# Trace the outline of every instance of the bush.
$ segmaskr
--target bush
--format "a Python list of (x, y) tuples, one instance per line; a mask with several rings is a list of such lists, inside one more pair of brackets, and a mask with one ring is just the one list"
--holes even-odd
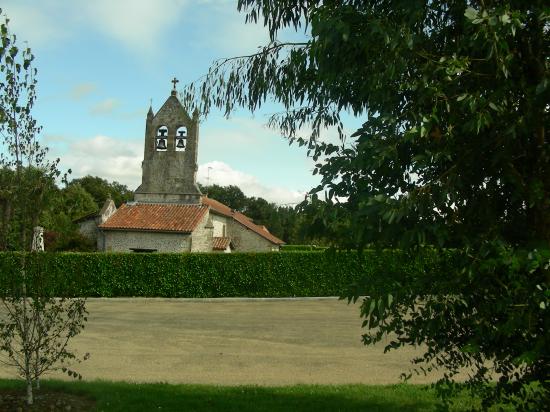
[[(114, 297), (121, 296), (165, 297), (266, 297), (319, 296), (342, 296), (350, 287), (366, 277), (377, 283), (387, 277), (393, 279), (404, 275), (419, 276), (426, 270), (432, 270), (437, 260), (433, 254), (408, 256), (403, 251), (365, 251), (360, 260), (356, 252), (322, 252), (202, 254), (158, 254), (104, 253), (34, 253), (29, 256), (27, 276), (42, 273), (40, 280), (44, 284), (43, 274), (47, 274), (47, 283), (50, 291), (58, 296)], [(5, 291), (10, 289), (18, 275), (19, 257), (17, 252), (0, 252), (0, 286)]]
[(289, 251), (293, 252), (298, 251), (324, 251), (328, 249), (328, 247), (312, 245), (297, 245), (289, 244), (287, 245), (281, 245), (280, 250), (284, 252), (289, 252)]

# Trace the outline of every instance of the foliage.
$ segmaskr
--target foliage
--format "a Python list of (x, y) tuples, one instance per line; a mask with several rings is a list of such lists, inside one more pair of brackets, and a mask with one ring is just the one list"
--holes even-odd
[[(455, 246), (459, 251), (452, 272), (413, 277), (403, 274), (388, 285), (381, 281), (366, 281), (360, 290), (371, 295), (363, 303), (367, 344), (381, 340), (386, 331), (396, 334), (387, 349), (429, 343), (421, 367), (439, 366), (446, 373), (438, 385), (442, 397), (453, 391), (455, 371), (467, 366), (475, 370), (468, 383), (473, 391), (483, 388), (483, 409), (500, 400), (512, 403), (519, 410), (544, 409), (550, 402), (550, 367), (547, 299), (550, 280), (548, 253), (550, 238), (550, 151), (547, 139), (549, 87), (549, 9), (543, 0), (523, 1), (356, 1), (295, 1), (239, 0), (239, 9), (246, 12), (248, 21), (261, 21), (269, 29), (270, 42), (254, 54), (216, 62), (203, 80), (186, 88), (184, 96), (200, 99), (202, 112), (207, 114), (213, 105), (229, 113), (238, 105), (254, 111), (267, 101), (281, 102), (285, 111), (272, 117), (269, 124), (280, 128), (289, 139), (307, 147), (318, 162), (314, 172), (322, 175), (321, 187), (331, 199), (346, 199), (344, 208), (352, 241), (359, 247), (373, 243), (410, 249), (431, 245), (440, 249)], [(366, 119), (351, 141), (344, 139), (341, 113), (346, 111)], [(282, 29), (303, 27), (309, 28), (302, 42), (281, 42), (276, 39)], [(338, 145), (319, 140), (319, 132), (328, 126), (335, 126), (343, 141)], [(310, 125), (311, 136), (302, 137), (297, 132)], [(480, 384), (498, 376), (497, 385), (488, 387)], [(347, 297), (358, 300), (359, 295), (351, 291)]]
[[(9, 30), (8, 21), (6, 17), (0, 24), (0, 133), (2, 137), (0, 151), (0, 211), (2, 215), (0, 222), (0, 250), (7, 249), (30, 250), (32, 229), (38, 224), (55, 186), (55, 180), (60, 174), (57, 168), (59, 160), (51, 161), (47, 159), (47, 149), (39, 144), (39, 134), (41, 130), (31, 113), (36, 100), (37, 72), (32, 65), (34, 57), (29, 48), (21, 50), (17, 47), (16, 38)], [(24, 378), (27, 389), (26, 401), (29, 405), (33, 403), (33, 384), (37, 385), (42, 374), (55, 367), (57, 363), (75, 356), (66, 349), (68, 340), (80, 331), (85, 319), (84, 299), (71, 300), (57, 299), (47, 293), (39, 281), (45, 273), (37, 269), (30, 274), (27, 270), (28, 256), (22, 253), (11, 273), (11, 279), (3, 285), (0, 301), (3, 307), (0, 316), (0, 349), (7, 358), (2, 361), (16, 368), (20, 376)]]
[(281, 245), (281, 251), (284, 252), (305, 251), (324, 251), (328, 248), (324, 247), (320, 247), (315, 245), (302, 245), (288, 244), (284, 244), (286, 245)]
[(95, 200), (91, 193), (86, 190), (83, 186), (73, 181), (60, 191), (59, 206), (70, 219), (73, 220), (93, 212), (97, 210)]
[[(1, 190), (5, 195), (3, 203), (0, 199), (0, 226), (1, 241), (0, 249), (15, 250), (24, 248), (20, 241), (20, 233), (21, 229), (33, 224), (38, 224), (48, 229), (46, 235), (46, 249), (51, 250), (79, 250), (84, 251), (93, 250), (95, 246), (91, 245), (78, 234), (77, 227), (73, 222), (77, 218), (97, 210), (96, 203), (90, 194), (80, 184), (72, 184), (62, 189), (58, 188), (53, 177), (48, 175), (45, 171), (34, 167), (21, 167), (17, 191), (28, 194), (33, 208), (28, 210), (24, 207), (16, 207), (16, 198), (8, 193), (15, 193), (16, 173), (13, 169), (6, 167), (0, 170), (0, 187), (5, 189)], [(29, 236), (29, 230), (25, 228), (25, 239)], [(32, 213), (31, 218), (27, 217)]]
[(67, 233), (62, 233), (51, 231), (45, 233), (45, 250), (52, 252), (68, 251), (79, 252), (93, 252), (97, 250), (96, 242), (84, 236), (78, 232), (76, 228)]
[[(49, 274), (48, 290), (52, 295), (113, 297), (120, 296), (181, 297), (280, 297), (303, 296), (337, 296), (343, 294), (350, 283), (371, 277), (376, 278), (402, 272), (416, 276), (446, 264), (436, 254), (430, 253), (410, 256), (400, 251), (364, 251), (364, 262), (358, 261), (356, 252), (339, 252), (328, 250), (324, 252), (263, 253), (201, 254), (63, 253), (40, 253), (27, 256), (29, 277), (37, 267)], [(0, 287), (4, 288), (17, 273), (20, 257), (18, 253), (6, 252), (0, 254)]]
[(42, 214), (55, 199), (56, 188), (54, 179), (55, 173), (52, 169), (46, 170), (54, 165), (38, 168), (33, 166), (21, 167), (17, 170), (6, 165), (0, 170), (0, 250), (19, 250), (29, 248), (32, 227), (42, 222)]
[(241, 189), (235, 185), (221, 186), (216, 184), (205, 186), (199, 184), (201, 192), (207, 196), (218, 201), (235, 210), (240, 212), (244, 212), (246, 203), (247, 203), (248, 199)]
[(56, 196), (52, 196), (47, 208), (43, 213), (40, 221), (42, 226), (48, 229), (45, 234), (45, 249), (49, 251), (91, 251), (95, 250), (95, 244), (81, 235), (78, 231), (78, 227), (73, 220), (97, 211), (97, 207), (92, 195), (85, 190), (80, 184), (76, 183), (67, 185), (61, 189), (55, 187), (54, 192)]
[(72, 186), (79, 186), (81, 187), (92, 196), (96, 204), (97, 209), (101, 208), (106, 200), (110, 198), (114, 201), (116, 206), (118, 207), (123, 203), (133, 200), (133, 192), (127, 188), (127, 186), (115, 181), (111, 182), (96, 176), (91, 176), (89, 175), (84, 177), (72, 180), (68, 185), (68, 189)]

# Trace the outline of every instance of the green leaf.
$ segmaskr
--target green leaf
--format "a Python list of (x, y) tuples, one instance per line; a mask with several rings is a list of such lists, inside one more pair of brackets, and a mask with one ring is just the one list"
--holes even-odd
[(547, 88), (548, 84), (548, 80), (549, 79), (545, 78), (536, 86), (535, 92), (537, 95), (542, 94)]
[(471, 7), (468, 7), (465, 12), (464, 14), (466, 18), (470, 19), (468, 20), (473, 20), (477, 18), (478, 14), (478, 11)]

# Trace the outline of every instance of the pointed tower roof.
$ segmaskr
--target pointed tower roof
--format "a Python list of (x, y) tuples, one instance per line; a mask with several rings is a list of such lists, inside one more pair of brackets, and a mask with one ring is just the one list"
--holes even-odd
[(160, 108), (155, 115), (155, 117), (171, 116), (172, 113), (184, 119), (184, 122), (190, 124), (194, 119), (188, 114), (183, 105), (179, 99), (176, 90), (172, 90), (170, 95)]

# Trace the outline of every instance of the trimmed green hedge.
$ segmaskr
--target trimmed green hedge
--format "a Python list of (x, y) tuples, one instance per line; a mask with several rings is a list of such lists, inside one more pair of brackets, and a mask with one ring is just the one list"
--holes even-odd
[(21, 258), (26, 257), (26, 269), (27, 283), (40, 284), (42, 289), (57, 296), (115, 297), (120, 296), (164, 297), (281, 297), (304, 296), (342, 296), (350, 286), (363, 277), (382, 277), (396, 278), (404, 274), (419, 275), (431, 265), (432, 258), (409, 257), (401, 251), (365, 252), (362, 262), (355, 252), (325, 252), (201, 254), (156, 254), (96, 253), (40, 253), (26, 254), (10, 252), (0, 253), (0, 287), (7, 293), (20, 283), (21, 269)]
[(284, 252), (287, 252), (292, 251), (290, 252), (299, 251), (324, 251), (329, 248), (327, 247), (312, 245), (302, 245), (286, 244), (280, 246), (280, 250)]

